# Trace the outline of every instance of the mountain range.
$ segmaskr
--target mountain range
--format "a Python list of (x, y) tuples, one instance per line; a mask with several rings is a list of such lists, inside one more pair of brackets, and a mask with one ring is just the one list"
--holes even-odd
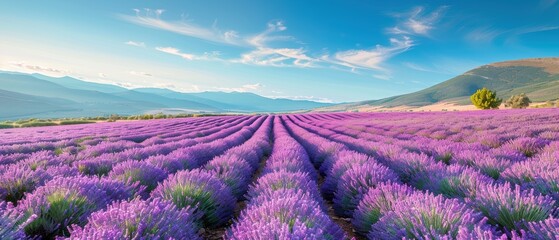
[(512, 95), (524, 93), (534, 102), (540, 102), (559, 99), (559, 58), (533, 58), (489, 64), (473, 69), (453, 78), (420, 91), (381, 99), (333, 105), (333, 104), (296, 100), (266, 98), (253, 93), (241, 92), (210, 92), (186, 93), (158, 88), (146, 88), (128, 89), (114, 85), (89, 82), (69, 77), (56, 78), (38, 74), (28, 74), (8, 72), (0, 72), (0, 120), (27, 118), (47, 118), (101, 116), (112, 114), (127, 115), (149, 113), (254, 113), (306, 111), (313, 109), (317, 111), (349, 111), (375, 109), (389, 109), (402, 106), (415, 108), (438, 104), (470, 105), (469, 96), (478, 89), (484, 87), (495, 90), (500, 98), (506, 99)]
[(148, 88), (127, 89), (114, 85), (89, 82), (69, 77), (56, 78), (38, 74), (30, 74), (7, 72), (0, 72), (0, 120), (28, 118), (49, 118), (99, 116), (114, 114), (128, 115), (160, 112), (167, 113), (243, 113), (266, 112), (287, 112), (305, 110), (332, 105), (331, 104), (308, 101), (284, 99), (273, 99), (246, 92), (211, 92), (185, 93), (173, 91), (168, 89)]
[(506, 99), (513, 95), (524, 93), (534, 102), (540, 102), (559, 99), (559, 58), (534, 58), (494, 63), (486, 65), (473, 69), (453, 78), (425, 89), (415, 92), (381, 99), (336, 105), (317, 109), (317, 111), (351, 111), (367, 109), (387, 109), (404, 106), (414, 108), (443, 103), (454, 105), (471, 105), (469, 97), (478, 89), (485, 87), (489, 89), (497, 91), (498, 98)]

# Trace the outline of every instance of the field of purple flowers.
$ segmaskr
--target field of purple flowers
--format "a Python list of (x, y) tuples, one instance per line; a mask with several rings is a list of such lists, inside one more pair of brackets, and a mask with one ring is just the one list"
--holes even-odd
[(532, 110), (413, 113), (342, 113), (209, 117), (0, 130), (0, 239), (288, 239), (559, 239), (559, 109)]

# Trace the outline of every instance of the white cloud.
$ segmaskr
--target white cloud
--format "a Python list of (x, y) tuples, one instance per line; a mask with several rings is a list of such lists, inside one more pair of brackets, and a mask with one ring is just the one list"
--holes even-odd
[(163, 9), (149, 9), (147, 8), (143, 10), (133, 9), (136, 15), (119, 15), (120, 18), (128, 22), (147, 27), (169, 31), (183, 35), (201, 39), (219, 43), (238, 45), (242, 44), (234, 31), (228, 31), (222, 32), (216, 28), (210, 29), (198, 26), (195, 24), (183, 20), (177, 21), (168, 21), (160, 19), (164, 11)]
[(127, 45), (138, 47), (146, 47), (145, 43), (143, 42), (128, 41), (124, 43)]
[(42, 65), (32, 64), (28, 64), (25, 62), (11, 62), (11, 65), (15, 67), (19, 71), (31, 73), (41, 73), (54, 76), (63, 76), (67, 75), (71, 72), (70, 71)]
[(431, 31), (436, 28), (435, 24), (439, 22), (444, 15), (448, 8), (448, 6), (442, 6), (431, 12), (426, 12), (425, 7), (416, 7), (409, 12), (403, 13), (393, 14), (393, 16), (399, 19), (399, 23), (395, 26), (388, 29), (388, 33), (398, 35), (421, 35), (428, 36)]
[(283, 99), (300, 100), (311, 101), (325, 103), (334, 103), (334, 101), (328, 98), (319, 97), (313, 96), (267, 96), (265, 97), (276, 99)]
[(267, 28), (266, 30), (254, 36), (250, 37), (247, 38), (247, 42), (251, 45), (255, 47), (265, 47), (266, 43), (271, 41), (278, 40), (288, 40), (293, 39), (292, 37), (288, 36), (270, 36), (270, 34), (277, 32), (281, 32), (287, 30), (287, 28), (282, 21), (274, 21), (276, 22), (272, 22), (268, 23)]
[(537, 26), (523, 27), (511, 29), (501, 29), (489, 26), (484, 26), (475, 28), (466, 35), (466, 39), (473, 42), (491, 42), (497, 38), (507, 38), (507, 42), (521, 35), (532, 33), (550, 31), (559, 30), (559, 26), (543, 25), (545, 26)]
[(135, 76), (148, 77), (153, 77), (153, 75), (152, 74), (140, 71), (131, 71), (128, 73)]
[(173, 55), (179, 56), (184, 59), (189, 60), (204, 60), (211, 61), (209, 60), (217, 61), (221, 61), (223, 60), (218, 57), (220, 56), (220, 52), (216, 51), (210, 52), (206, 52), (202, 55), (198, 55), (186, 53), (181, 52), (181, 50), (176, 48), (170, 47), (156, 47), (155, 49), (162, 52)]
[(179, 56), (182, 58), (189, 60), (192, 60), (196, 57), (192, 54), (182, 53), (179, 49), (171, 47), (157, 47), (155, 48), (158, 52), (159, 51), (170, 54)]
[(253, 84), (247, 84), (243, 85), (240, 87), (234, 87), (230, 88), (220, 87), (216, 88), (217, 90), (229, 92), (234, 92), (232, 91), (239, 92), (256, 92), (263, 88), (265, 86), (260, 83), (255, 83)]
[(317, 60), (306, 55), (304, 49), (280, 48), (265, 48), (261, 47), (248, 53), (243, 54), (240, 59), (235, 59), (231, 61), (233, 62), (247, 64), (266, 66), (284, 67), (285, 66), (308, 67), (313, 67), (313, 62), (317, 61)]
[(414, 42), (408, 37), (405, 36), (400, 39), (396, 38), (390, 38), (390, 46), (377, 45), (376, 48), (368, 50), (351, 50), (339, 52), (334, 55), (334, 59), (340, 64), (354, 68), (359, 68), (379, 70), (383, 70), (381, 64), (389, 58), (395, 55), (403, 52), (409, 49), (414, 46)]

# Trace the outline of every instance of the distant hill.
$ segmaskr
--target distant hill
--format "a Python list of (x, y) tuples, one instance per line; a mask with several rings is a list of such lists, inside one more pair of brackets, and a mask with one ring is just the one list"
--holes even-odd
[(255, 94), (234, 92), (230, 93), (221, 92), (183, 93), (165, 89), (151, 88), (127, 89), (114, 85), (89, 82), (69, 77), (55, 78), (37, 74), (29, 74), (6, 72), (0, 72), (0, 120), (33, 117), (38, 118), (74, 117), (95, 116), (117, 114), (126, 115), (161, 112), (170, 113), (224, 113), (231, 112), (242, 113), (265, 112), (286, 112), (304, 110), (327, 106), (331, 104), (308, 101), (300, 101), (285, 99), (273, 99), (260, 96)]
[(559, 58), (537, 58), (535, 59), (527, 59), (495, 63), (478, 67), (463, 74), (428, 88), (412, 93), (381, 99), (331, 106), (319, 110), (327, 111), (331, 110), (336, 111), (352, 110), (366, 107), (381, 106), (388, 108), (392, 107), (405, 106), (419, 107), (444, 102), (449, 102), (461, 105), (471, 104), (469, 98), (477, 89), (484, 87), (497, 91), (498, 96), (505, 99), (515, 94), (526, 93), (532, 101), (543, 101), (559, 99)]

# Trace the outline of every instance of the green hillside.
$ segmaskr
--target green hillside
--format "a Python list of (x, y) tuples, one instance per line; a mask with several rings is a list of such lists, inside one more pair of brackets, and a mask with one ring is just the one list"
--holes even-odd
[(498, 96), (505, 99), (515, 94), (526, 93), (532, 101), (536, 102), (559, 99), (559, 72), (554, 68), (559, 68), (559, 58), (548, 58), (546, 59), (530, 59), (498, 63), (482, 66), (446, 81), (425, 89), (412, 93), (381, 99), (335, 106), (328, 108), (334, 110), (347, 110), (364, 106), (381, 106), (385, 107), (408, 106), (419, 107), (433, 104), (441, 102), (451, 102), (463, 105), (470, 104), (469, 97), (478, 89), (484, 87), (497, 91)]

